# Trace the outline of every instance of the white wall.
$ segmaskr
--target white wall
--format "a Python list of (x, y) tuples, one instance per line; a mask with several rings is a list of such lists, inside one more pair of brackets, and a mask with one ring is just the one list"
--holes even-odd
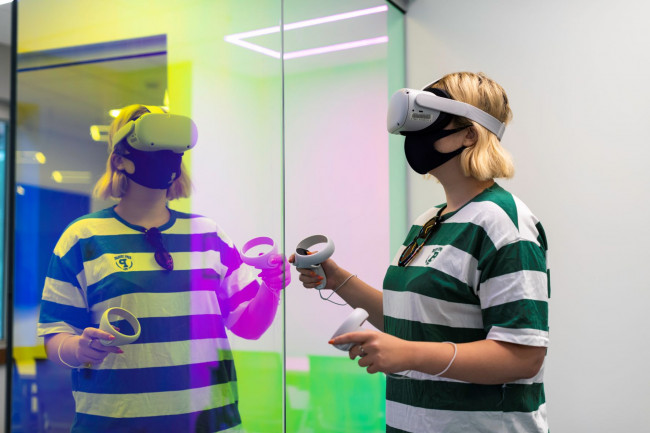
[[(501, 183), (523, 199), (542, 220), (549, 238), (552, 293), (550, 308), (551, 346), (549, 350), (546, 386), (551, 432), (646, 432), (650, 423), (650, 386), (647, 307), (650, 303), (650, 283), (645, 271), (647, 259), (649, 192), (646, 168), (650, 153), (647, 125), (650, 117), (650, 87), (648, 83), (650, 32), (647, 25), (650, 3), (640, 1), (554, 0), (539, 2), (513, 0), (468, 1), (417, 0), (407, 13), (407, 85), (417, 88), (444, 74), (458, 70), (483, 71), (503, 85), (508, 93), (515, 117), (502, 142), (514, 156), (517, 172), (513, 181)], [(412, 214), (444, 198), (439, 184), (411, 177)]]

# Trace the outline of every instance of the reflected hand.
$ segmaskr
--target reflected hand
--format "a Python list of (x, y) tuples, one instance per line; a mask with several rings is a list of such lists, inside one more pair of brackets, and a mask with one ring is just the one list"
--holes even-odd
[(359, 366), (367, 368), (367, 372), (372, 374), (377, 372), (390, 373), (394, 373), (410, 369), (410, 365), (413, 359), (412, 342), (406, 341), (385, 333), (376, 331), (358, 331), (344, 334), (330, 340), (329, 344), (336, 344), (355, 343), (348, 353), (351, 359), (360, 358), (358, 362)]
[(120, 354), (124, 352), (121, 348), (114, 346), (105, 346), (98, 341), (98, 339), (113, 340), (114, 336), (106, 332), (96, 328), (89, 327), (84, 329), (82, 335), (70, 338), (70, 342), (65, 344), (75, 345), (71, 347), (73, 353), (76, 357), (79, 364), (92, 364), (97, 365), (101, 363), (109, 353), (115, 353)]
[(284, 255), (280, 254), (276, 254), (269, 259), (269, 264), (274, 266), (273, 267), (262, 270), (259, 275), (263, 282), (271, 289), (275, 291), (280, 291), (290, 284), (291, 279), (289, 262), (286, 260)]

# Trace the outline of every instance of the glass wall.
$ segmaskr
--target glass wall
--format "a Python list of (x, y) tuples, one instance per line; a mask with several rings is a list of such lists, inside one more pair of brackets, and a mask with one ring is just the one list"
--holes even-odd
[[(289, 255), (301, 239), (312, 234), (326, 234), (336, 242), (335, 261), (379, 289), (397, 239), (406, 231), (402, 189), (405, 179), (402, 152), (392, 156), (385, 130), (386, 105), (391, 91), (403, 86), (402, 14), (382, 0), (359, 0), (351, 3), (286, 0), (148, 2), (60, 0), (54, 4), (25, 0), (17, 3), (16, 200), (12, 340), (11, 432), (27, 432), (94, 431), (235, 431), (240, 418), (243, 432), (315, 432), (384, 431), (384, 377), (370, 374), (326, 342), (351, 310), (322, 300), (315, 291), (304, 290), (293, 267), (291, 282), (283, 292), (276, 291), (264, 266), (238, 254), (249, 240), (265, 236), (265, 244), (245, 253), (249, 258), (269, 252), (269, 237), (280, 254)], [(191, 196), (169, 201), (164, 220), (154, 224), (152, 198), (130, 191), (120, 200), (98, 198), (92, 191), (107, 169), (109, 125), (125, 116), (130, 104), (144, 104), (193, 119), (198, 131), (197, 145), (182, 158), (192, 183)], [(139, 319), (140, 338), (92, 365), (73, 370), (59, 363), (78, 359), (84, 341), (92, 348), (100, 343), (84, 336), (85, 328), (98, 328), (106, 309), (122, 307)], [(170, 251), (174, 270), (164, 270), (154, 258), (161, 249)], [(147, 229), (160, 228), (162, 245), (147, 241)], [(135, 333), (128, 321), (113, 322), (118, 333)], [(60, 342), (51, 336), (64, 333), (82, 336)]]
[[(389, 44), (401, 44), (399, 29), (389, 38), (389, 23), (397, 16), (402, 23), (402, 15), (383, 1), (371, 0), (348, 2), (309, 2), (285, 0), (285, 18), (287, 25), (297, 27), (284, 32), (286, 58), (284, 67), (285, 97), (286, 237), (288, 246), (294, 246), (305, 237), (316, 234), (327, 235), (335, 244), (334, 261), (375, 288), (380, 288), (392, 254), (389, 235), (391, 223), (390, 202), (391, 164), (399, 165), (402, 159), (391, 161), (385, 123), (387, 102), (391, 91), (404, 85), (389, 83), (390, 63), (403, 64), (403, 58), (389, 59)], [(326, 343), (352, 310), (336, 294), (324, 301), (332, 293), (303, 290), (296, 285), (286, 298), (286, 331), (287, 431), (348, 432), (385, 432), (385, 376), (378, 374), (370, 375), (345, 353)], [(392, 181), (399, 182), (400, 174), (395, 172)], [(364, 328), (375, 329), (367, 323)]]

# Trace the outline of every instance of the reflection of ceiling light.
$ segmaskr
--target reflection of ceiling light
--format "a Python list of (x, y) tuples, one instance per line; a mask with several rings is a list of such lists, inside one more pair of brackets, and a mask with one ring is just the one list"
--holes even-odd
[(17, 185), (16, 189), (16, 193), (19, 195), (25, 195), (25, 190), (23, 186), (19, 185)]
[(108, 142), (108, 138), (109, 126), (107, 125), (91, 125), (90, 130), (90, 135), (94, 141), (103, 142)]
[[(378, 37), (338, 44), (291, 52), (283, 54), (284, 60), (338, 51), (384, 43), (388, 41), (387, 35)], [(292, 30), (334, 22), (387, 11), (388, 9), (387, 5), (381, 6), (339, 14), (323, 17), (287, 24), (283, 26), (284, 31)], [(280, 59), (281, 53), (277, 51), (243, 40), (247, 38), (271, 34), (280, 32), (280, 26), (266, 28), (224, 36), (224, 40), (231, 43), (275, 58)]]
[(16, 164), (46, 164), (46, 156), (42, 152), (38, 151), (16, 151)]
[(116, 118), (119, 114), (122, 111), (119, 109), (113, 109), (109, 111), (109, 115), (114, 118)]
[(290, 59), (309, 56), (313, 55), (345, 50), (355, 48), (379, 44), (386, 43), (388, 42), (388, 36), (382, 36), (380, 37), (372, 38), (338, 44), (303, 50), (296, 51), (284, 54), (284, 59)]
[(91, 171), (60, 171), (56, 170), (58, 171), (53, 171), (51, 176), (53, 180), (57, 183), (64, 184), (86, 184), (90, 183), (91, 179)]

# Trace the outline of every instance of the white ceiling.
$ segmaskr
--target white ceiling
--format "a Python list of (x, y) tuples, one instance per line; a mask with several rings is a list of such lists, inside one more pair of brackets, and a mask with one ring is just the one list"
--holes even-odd
[(0, 5), (0, 44), (11, 45), (11, 3), (10, 3)]

